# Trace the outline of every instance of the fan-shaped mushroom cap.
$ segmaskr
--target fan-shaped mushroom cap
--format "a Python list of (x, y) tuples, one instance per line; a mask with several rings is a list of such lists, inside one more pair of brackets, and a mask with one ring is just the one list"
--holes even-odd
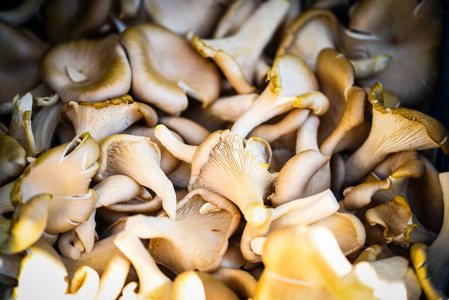
[(44, 54), (40, 62), (40, 72), (45, 83), (59, 94), (62, 100), (66, 103), (70, 101), (97, 102), (125, 95), (129, 91), (131, 83), (131, 69), (124, 50), (116, 37), (112, 37), (99, 40), (77, 40), (60, 44), (51, 49)]
[(141, 215), (129, 217), (125, 228), (141, 238), (150, 238), (149, 251), (158, 263), (165, 265), (174, 272), (179, 273), (183, 271), (197, 269), (201, 271), (211, 271), (216, 269), (220, 266), (222, 257), (226, 251), (229, 237), (234, 233), (238, 226), (240, 219), (240, 213), (231, 202), (215, 193), (202, 189), (197, 189), (188, 193), (178, 204), (176, 221), (170, 219), (163, 215), (156, 217), (148, 217)]
[(21, 176), (15, 182), (11, 197), (11, 203), (25, 203), (35, 196), (41, 194), (51, 194), (52, 196), (48, 211), (48, 220), (46, 231), (54, 234), (67, 231), (73, 228), (81, 222), (86, 221), (91, 214), (95, 206), (97, 198), (94, 191), (88, 188), (91, 180), (98, 168), (97, 160), (100, 153), (98, 145), (92, 137), (87, 133), (81, 135), (79, 140), (77, 139), (69, 143), (52, 148), (40, 156), (27, 167)]
[(267, 148), (268, 144), (262, 140), (259, 141), (255, 138), (251, 138), (248, 143), (259, 143), (261, 147), (253, 147), (254, 151), (250, 152), (248, 146), (244, 149), (243, 139), (238, 135), (234, 134), (228, 130), (217, 131), (209, 136), (198, 148), (192, 160), (192, 170), (189, 185), (190, 190), (197, 188), (205, 188), (221, 195), (229, 199), (239, 207), (248, 222), (255, 226), (259, 225), (265, 222), (268, 216), (263, 202), (271, 191), (277, 176), (268, 172)]
[(371, 86), (376, 82), (380, 82), (389, 90), (397, 94), (406, 107), (415, 106), (428, 99), (437, 82), (436, 70), (438, 70), (440, 45), (443, 28), (442, 23), (442, 9), (440, 1), (385, 1), (381, 2), (366, 0), (355, 6), (350, 15), (349, 28), (344, 33), (344, 52), (349, 58), (358, 59), (364, 59), (382, 54), (392, 55), (393, 60), (386, 70), (374, 76), (358, 80), (358, 84), (362, 86)]
[(100, 181), (110, 176), (120, 174), (129, 176), (140, 184), (153, 190), (162, 200), (162, 206), (171, 218), (176, 219), (176, 194), (172, 183), (167, 177), (160, 167), (160, 160), (161, 156), (159, 147), (151, 139), (146, 137), (123, 134), (109, 136), (102, 140), (100, 144), (101, 155), (99, 161), (100, 166), (94, 180)]
[(143, 199), (147, 200), (151, 200), (151, 195), (146, 189), (131, 178), (127, 176), (123, 175), (114, 175), (106, 178), (94, 186), (94, 189), (97, 195), (97, 202), (96, 207), (100, 207), (103, 206), (107, 207), (114, 204), (119, 203), (126, 202), (131, 200), (137, 197)]
[[(321, 151), (326, 155), (330, 155), (335, 151), (340, 151), (349, 147), (353, 148), (361, 144), (367, 133), (367, 129), (363, 130), (367, 125), (366, 123), (364, 127), (357, 127), (363, 122), (365, 109), (366, 95), (362, 89), (354, 85), (354, 69), (349, 60), (340, 53), (331, 49), (325, 49), (320, 52), (317, 61), (317, 78), (319, 82), (321, 91), (329, 98), (330, 108), (320, 119), (321, 120), (318, 137), (318, 141)], [(357, 137), (361, 135), (363, 138)]]
[(372, 127), (368, 137), (360, 148), (350, 156), (346, 163), (346, 183), (352, 183), (357, 181), (370, 171), (390, 153), (412, 150), (422, 150), (436, 148), (440, 147), (445, 154), (449, 155), (449, 132), (439, 121), (423, 113), (407, 108), (395, 108), (391, 109), (383, 107), (383, 89), (381, 84), (376, 83), (371, 90), (368, 96), (373, 108), (373, 114)]
[(224, 284), (216, 279), (211, 275), (207, 273), (195, 271), (187, 271), (178, 275), (175, 279), (173, 285), (173, 300), (185, 300), (189, 299), (206, 300), (210, 299), (211, 300), (215, 299), (220, 300), (236, 300), (240, 299), (235, 293)]
[[(315, 114), (320, 115), (325, 113), (329, 105), (328, 100), (309, 92), (318, 91), (318, 84), (313, 73), (301, 59), (292, 54), (286, 54), (276, 58), (269, 74), (269, 83), (262, 93), (249, 108), (234, 124), (231, 131), (244, 137), (255, 127), (277, 115), (288, 111), (294, 108), (310, 108)], [(313, 103), (309, 103), (311, 99)]]
[(332, 233), (326, 228), (320, 227), (310, 228), (303, 226), (295, 226), (277, 230), (268, 236), (263, 252), (263, 260), (265, 267), (256, 290), (255, 299), (375, 299), (373, 293), (378, 280), (374, 269), (366, 262), (359, 263), (353, 267), (342, 253)]
[[(308, 184), (319, 170), (328, 163), (330, 158), (328, 156), (324, 156), (318, 151), (310, 149), (300, 152), (293, 157), (284, 165), (279, 173), (278, 179), (275, 185), (275, 192), (269, 196), (269, 198), (275, 207), (292, 200), (304, 197), (311, 194), (308, 191), (309, 186)], [(323, 179), (327, 181), (327, 178)]]
[(97, 142), (110, 135), (121, 133), (132, 124), (142, 118), (145, 118), (147, 125), (151, 127), (157, 124), (157, 115), (153, 108), (143, 103), (134, 102), (131, 96), (127, 95), (121, 97), (93, 103), (69, 101), (61, 110), (62, 115), (71, 121), (75, 128), (76, 136), (88, 131)]
[[(196, 35), (190, 38), (191, 44), (199, 53), (205, 57), (211, 57), (220, 68), (233, 88), (240, 94), (249, 93), (254, 90), (253, 83), (253, 79), (256, 63), (265, 47), (271, 39), (277, 27), (286, 13), (289, 6), (288, 2), (284, 0), (271, 0), (261, 4), (258, 8), (242, 25), (237, 32), (230, 36), (217, 39), (202, 39)], [(268, 18), (271, 22), (267, 22)]]
[[(134, 125), (129, 128), (122, 133), (128, 134), (148, 137), (158, 145), (161, 152), (161, 162), (160, 166), (162, 170), (163, 170), (165, 174), (169, 174), (173, 172), (177, 168), (181, 162), (167, 150), (167, 149), (159, 140), (156, 136), (155, 131), (156, 133), (156, 127), (151, 127), (139, 125)], [(174, 132), (170, 132), (177, 137), (177, 139), (181, 140), (180, 136)]]
[(161, 0), (143, 0), (143, 6), (150, 17), (154, 22), (163, 26), (180, 35), (184, 34), (190, 30), (197, 32), (200, 36), (205, 37), (210, 36), (216, 23), (224, 9), (224, 3), (218, 3), (213, 0), (188, 1), (182, 0), (169, 1)]
[(190, 47), (189, 43), (181, 37), (165, 28), (154, 24), (144, 23), (129, 28), (121, 34), (120, 41), (126, 49), (132, 68), (132, 91), (134, 96), (141, 101), (150, 103), (170, 114), (176, 114), (186, 109), (188, 103), (187, 95), (197, 99), (202, 102), (205, 107), (217, 99), (220, 89), (220, 73), (214, 64), (204, 59)]
[(26, 93), (34, 87), (38, 85), (40, 81), (38, 69), (38, 62), (46, 47), (44, 43), (37, 38), (32, 33), (20, 28), (11, 26), (1, 21), (0, 22), (0, 43), (2, 46), (2, 58), (0, 61), (0, 82), (2, 82), (2, 89), (0, 89), (0, 103), (5, 103), (10, 100), (18, 93)]
[(391, 201), (385, 204), (382, 204), (368, 210), (365, 215), (367, 222), (372, 226), (378, 224), (384, 227), (385, 229), (383, 233), (385, 239), (388, 244), (392, 242), (407, 246), (410, 243), (422, 242), (431, 243), (435, 238), (435, 234), (434, 234), (423, 227), (413, 216), (413, 214), (408, 204), (403, 196), (395, 196)]
[(326, 48), (334, 49), (337, 41), (339, 30), (339, 25), (336, 16), (329, 10), (325, 9), (311, 8), (297, 16), (287, 27), (284, 32), (276, 53), (277, 56), (287, 53), (292, 53), (297, 55), (302, 58), (311, 69), (315, 72), (315, 68), (318, 55), (320, 51)]
[(0, 252), (6, 254), (17, 253), (23, 251), (37, 241), (41, 236), (47, 224), (48, 210), (49, 203), (51, 199), (51, 195), (47, 194), (41, 194), (34, 197), (24, 204), (20, 205), (15, 209), (13, 217), (9, 222), (9, 229), (4, 234), (7, 236), (0, 238)]
[[(375, 168), (373, 173), (375, 178), (366, 181), (354, 187), (348, 187), (343, 191), (344, 199), (342, 203), (345, 209), (352, 210), (359, 209), (369, 204), (374, 197), (380, 202), (385, 203), (390, 201), (394, 196), (399, 195), (406, 196), (408, 186), (409, 178), (420, 178), (424, 173), (426, 168), (424, 163), (418, 159), (417, 152), (413, 152), (409, 151), (396, 153), (390, 156)], [(381, 178), (386, 178), (381, 181), (377, 176), (378, 173)], [(389, 173), (392, 168), (393, 172)], [(388, 170), (383, 171), (385, 168)]]
[(21, 146), (17, 140), (12, 137), (8, 135), (0, 135), (0, 184), (2, 184), (10, 178), (20, 175), (20, 174), (26, 165), (26, 154), (25, 149)]

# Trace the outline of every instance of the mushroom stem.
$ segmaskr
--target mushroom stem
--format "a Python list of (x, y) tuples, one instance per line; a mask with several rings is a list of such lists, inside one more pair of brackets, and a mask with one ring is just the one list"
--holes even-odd
[(131, 262), (127, 259), (119, 249), (115, 248), (114, 247), (113, 252), (103, 273), (100, 280), (99, 288), (95, 297), (95, 300), (104, 300), (115, 299), (119, 296), (122, 289), (124, 285), (129, 271)]
[(155, 136), (170, 153), (177, 158), (188, 163), (192, 163), (193, 156), (198, 147), (193, 145), (188, 145), (179, 140), (165, 125), (160, 124), (155, 127)]
[(130, 232), (125, 230), (119, 233), (114, 240), (115, 244), (132, 263), (138, 274), (140, 283), (139, 294), (143, 299), (171, 299), (171, 293), (172, 281), (160, 271), (154, 260), (145, 248), (140, 239)]

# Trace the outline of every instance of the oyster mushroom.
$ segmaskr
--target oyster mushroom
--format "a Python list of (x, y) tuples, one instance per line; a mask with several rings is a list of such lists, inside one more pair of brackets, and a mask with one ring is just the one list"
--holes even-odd
[(99, 141), (108, 136), (115, 134), (121, 133), (131, 125), (140, 119), (144, 118), (148, 126), (152, 127), (157, 124), (157, 115), (153, 108), (143, 103), (134, 102), (131, 96), (127, 95), (117, 98), (110, 99), (96, 103), (68, 101), (61, 110), (62, 116), (70, 120), (75, 128), (76, 137), (85, 132), (89, 132), (92, 137), (97, 141)]
[(49, 202), (51, 201), (51, 195), (47, 194), (41, 194), (34, 197), (24, 204), (20, 205), (15, 209), (14, 214), (11, 220), (7, 220), (9, 227), (7, 231), (0, 233), (0, 253), (7, 254), (18, 253), (25, 250), (39, 240), (47, 224)]
[(35, 196), (43, 193), (53, 195), (48, 210), (48, 219), (46, 231), (51, 234), (56, 234), (68, 231), (88, 219), (94, 209), (97, 199), (94, 191), (88, 187), (99, 166), (97, 162), (100, 152), (98, 145), (88, 133), (81, 135), (79, 139), (74, 140), (69, 143), (60, 145), (49, 150), (40, 156), (28, 166), (20, 177), (15, 181), (13, 189), (11, 193), (11, 201), (13, 204), (26, 203)]
[(168, 218), (163, 214), (157, 217), (138, 215), (129, 217), (126, 222), (126, 229), (141, 238), (150, 239), (148, 248), (154, 259), (176, 273), (196, 269), (203, 271), (213, 271), (220, 266), (222, 258), (226, 251), (229, 237), (235, 232), (240, 220), (240, 213), (232, 203), (219, 195), (204, 189), (197, 189), (188, 193), (178, 204), (176, 221)]
[(97, 173), (94, 178), (96, 181), (100, 181), (108, 177), (119, 174), (129, 176), (141, 185), (151, 189), (162, 199), (162, 206), (167, 213), (171, 218), (176, 219), (176, 194), (172, 183), (167, 177), (160, 167), (160, 149), (151, 139), (146, 137), (122, 134), (112, 135), (104, 139), (100, 143), (100, 147), (101, 155), (99, 161), (100, 166)]
[(185, 110), (188, 104), (187, 95), (199, 100), (205, 107), (217, 99), (220, 89), (219, 81), (220, 75), (218, 70), (213, 63), (205, 60), (191, 48), (187, 41), (173, 32), (161, 26), (149, 23), (144, 23), (129, 28), (121, 34), (120, 41), (124, 46), (128, 54), (132, 70), (132, 93), (136, 99), (152, 104), (170, 114), (176, 114)]
[[(240, 27), (238, 31), (230, 36), (214, 39), (202, 39), (196, 35), (190, 36), (190, 41), (193, 47), (203, 56), (212, 58), (219, 67), (233, 88), (240, 94), (250, 93), (254, 90), (253, 83), (253, 79), (256, 63), (286, 13), (289, 6), (288, 2), (284, 0), (271, 0), (261, 4), (258, 8)], [(265, 21), (270, 18), (270, 22)]]
[(172, 1), (156, 0), (143, 0), (143, 6), (150, 17), (154, 22), (163, 26), (180, 35), (184, 35), (187, 31), (192, 30), (196, 32), (202, 37), (207, 37), (211, 35), (213, 29), (225, 7), (222, 3), (218, 3), (212, 0), (189, 1), (179, 0)]
[(318, 92), (318, 84), (312, 72), (301, 59), (291, 54), (286, 54), (276, 58), (269, 74), (269, 83), (262, 93), (242, 116), (232, 126), (231, 131), (244, 137), (255, 127), (277, 115), (287, 112), (295, 108), (307, 108), (317, 115), (321, 115), (325, 113), (329, 107), (329, 103), (326, 97), (322, 94)]
[(439, 121), (425, 114), (412, 109), (402, 108), (389, 109), (382, 105), (383, 99), (383, 89), (381, 84), (376, 83), (371, 90), (368, 96), (369, 101), (372, 105), (373, 119), (370, 134), (361, 147), (356, 150), (346, 161), (346, 183), (353, 183), (359, 180), (370, 171), (389, 154), (397, 152), (415, 150), (422, 150), (436, 148), (441, 148), (447, 156), (449, 153), (449, 148), (448, 131)]
[(40, 72), (43, 79), (47, 85), (58, 93), (62, 101), (66, 103), (70, 101), (97, 102), (125, 95), (129, 91), (131, 84), (131, 68), (129, 64), (124, 50), (116, 37), (111, 37), (98, 40), (76, 40), (60, 44), (52, 48), (42, 56), (40, 63)]
[[(245, 149), (243, 139), (238, 135), (233, 133), (228, 130), (214, 132), (199, 146), (193, 157), (189, 189), (204, 188), (217, 193), (229, 199), (238, 206), (247, 221), (255, 226), (259, 225), (265, 222), (267, 218), (267, 213), (263, 202), (271, 191), (277, 176), (268, 172), (268, 164), (270, 157), (271, 150), (268, 143), (260, 139), (250, 138)], [(247, 145), (253, 143), (261, 147), (254, 147), (253, 154)]]
[(240, 299), (231, 289), (208, 273), (195, 271), (187, 271), (178, 275), (173, 282), (173, 293), (172, 300), (179, 300), (196, 299), (200, 300), (214, 299), (221, 300), (236, 300)]
[(301, 224), (306, 225), (312, 224), (333, 214), (338, 210), (338, 201), (329, 189), (312, 196), (296, 199), (269, 210), (269, 219), (262, 225), (255, 227), (247, 223), (243, 232), (240, 244), (241, 251), (245, 259), (251, 262), (261, 262), (262, 249), (266, 239), (266, 236), (277, 229)]

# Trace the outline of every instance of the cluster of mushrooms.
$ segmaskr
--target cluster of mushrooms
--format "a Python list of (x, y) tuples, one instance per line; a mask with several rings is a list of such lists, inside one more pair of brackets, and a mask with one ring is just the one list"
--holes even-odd
[[(349, 7), (346, 0), (293, 1), (281, 0), (91, 0), (23, 0), (19, 6), (0, 11), (0, 117), (0, 278), (6, 299), (327, 299), (423, 299), (444, 299), (449, 278), (449, 172), (439, 173), (432, 160), (437, 150), (449, 155), (448, 130), (428, 113), (436, 85), (442, 32), (442, 13), (439, 0), (362, 0)], [(24, 28), (32, 20), (41, 20), (46, 30), (39, 36)], [(336, 14), (340, 10), (348, 14), (347, 20)]]

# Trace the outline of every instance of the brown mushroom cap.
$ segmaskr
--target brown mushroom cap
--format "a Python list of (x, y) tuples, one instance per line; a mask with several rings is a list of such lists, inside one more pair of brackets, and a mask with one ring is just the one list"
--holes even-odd
[(97, 102), (121, 96), (129, 92), (131, 81), (131, 70), (124, 50), (116, 37), (112, 37), (100, 40), (77, 40), (60, 44), (49, 50), (42, 58), (40, 64), (40, 70), (43, 80), (54, 90), (58, 93), (64, 102), (74, 101)]
[(153, 104), (162, 110), (170, 114), (182, 112), (187, 106), (187, 94), (202, 102), (205, 107), (217, 99), (220, 89), (220, 73), (214, 64), (204, 59), (192, 49), (187, 41), (164, 27), (149, 23), (144, 23), (129, 28), (121, 34), (120, 41), (126, 49), (131, 63), (133, 76), (132, 85), (132, 92), (137, 99)]

